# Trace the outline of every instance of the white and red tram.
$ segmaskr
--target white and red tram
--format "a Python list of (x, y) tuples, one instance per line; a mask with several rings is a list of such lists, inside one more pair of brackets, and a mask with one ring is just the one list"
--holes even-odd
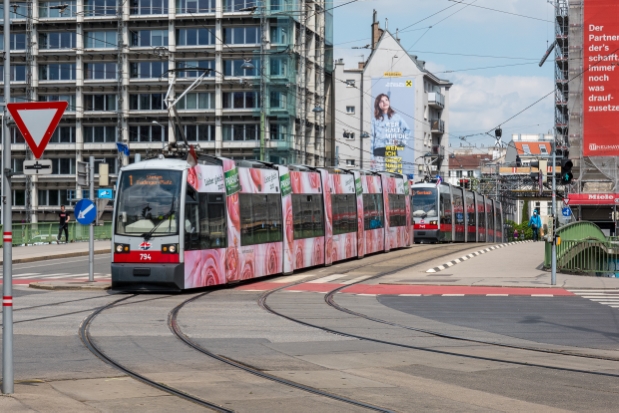
[(502, 206), (500, 202), (466, 189), (445, 183), (418, 183), (411, 185), (414, 227), (414, 239), (416, 243), (457, 242), (503, 242), (503, 215)]
[(324, 265), (373, 253), (411, 246), (413, 232), (410, 213), (410, 195), (407, 180), (398, 174), (311, 167), (291, 165), (285, 166), (253, 161), (235, 161), (215, 156), (202, 156), (195, 167), (180, 159), (153, 159), (124, 167), (120, 173), (114, 211), (113, 237), (112, 288), (126, 290), (181, 290), (218, 285), (282, 273), (287, 274), (303, 268)]

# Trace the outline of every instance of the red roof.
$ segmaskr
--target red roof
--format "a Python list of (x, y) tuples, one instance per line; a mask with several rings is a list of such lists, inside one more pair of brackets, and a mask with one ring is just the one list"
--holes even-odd
[[(528, 142), (513, 142), (520, 156), (543, 155), (547, 155), (551, 154), (551, 142), (539, 142), (532, 141)], [(545, 147), (545, 151), (541, 150)]]

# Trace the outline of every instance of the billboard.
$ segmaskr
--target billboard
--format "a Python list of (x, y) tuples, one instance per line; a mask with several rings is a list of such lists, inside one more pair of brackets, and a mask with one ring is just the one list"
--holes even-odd
[(373, 170), (393, 172), (404, 174), (414, 174), (414, 127), (415, 95), (415, 78), (391, 77), (372, 78), (372, 84), (371, 129), (371, 143), (370, 148), (371, 166)]
[(584, 108), (583, 155), (588, 156), (619, 156), (619, 129), (616, 124), (619, 113), (619, 54), (619, 26), (617, 18), (619, 14), (619, 2), (615, 0), (589, 0), (584, 2), (584, 82), (583, 101)]

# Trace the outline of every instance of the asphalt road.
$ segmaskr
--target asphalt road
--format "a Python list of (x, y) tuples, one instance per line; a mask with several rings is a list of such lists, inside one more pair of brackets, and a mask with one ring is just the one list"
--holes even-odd
[[(45, 280), (80, 279), (88, 277), (88, 256), (49, 260), (18, 264), (13, 264), (13, 277), (16, 281), (20, 280), (32, 282), (40, 280)], [(98, 254), (94, 256), (95, 260), (95, 266), (94, 268), (95, 276), (102, 279), (110, 277), (111, 270), (110, 267), (111, 254)]]

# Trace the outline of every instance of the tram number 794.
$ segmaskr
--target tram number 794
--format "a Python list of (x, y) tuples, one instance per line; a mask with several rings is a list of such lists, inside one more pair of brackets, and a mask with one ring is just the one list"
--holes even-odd
[(140, 253), (140, 260), (143, 261), (152, 261), (151, 254), (144, 253)]

